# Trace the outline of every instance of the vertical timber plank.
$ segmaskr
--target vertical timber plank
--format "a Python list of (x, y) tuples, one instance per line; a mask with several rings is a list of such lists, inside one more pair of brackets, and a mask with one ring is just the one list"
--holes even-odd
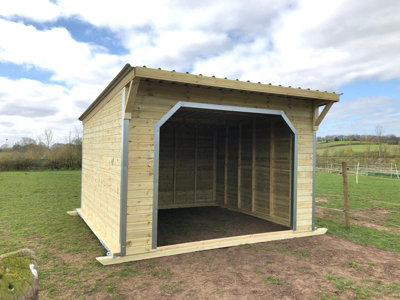
[(274, 189), (275, 161), (275, 131), (274, 133), (275, 128), (274, 124), (271, 120), (270, 129), (270, 190), (269, 205), (269, 209), (270, 217), (273, 217), (275, 213), (274, 212), (274, 193), (275, 193)]
[(224, 182), (224, 204), (227, 205), (227, 200), (228, 184), (228, 138), (229, 128), (226, 124), (225, 135), (226, 133), (225, 140), (225, 159)]
[(251, 211), (254, 212), (255, 212), (255, 203), (256, 181), (256, 155), (256, 121), (257, 120), (253, 119), (252, 130), (252, 179), (251, 206)]
[(242, 207), (241, 198), (241, 169), (242, 161), (241, 163), (242, 143), (242, 123), (239, 124), (238, 133), (238, 188), (237, 197), (238, 195), (237, 204), (238, 208), (240, 208)]
[(317, 118), (318, 120), (319, 112), (319, 107), (318, 105), (314, 103), (313, 106), (313, 130), (316, 131), (318, 130), (318, 126), (316, 124)]
[(176, 201), (176, 177), (177, 173), (176, 162), (177, 153), (176, 148), (176, 129), (174, 126), (173, 131), (173, 196), (172, 203), (175, 203)]
[(217, 201), (216, 197), (217, 183), (217, 131), (214, 127), (214, 130), (213, 135), (214, 133), (213, 142), (213, 201)]
[(197, 163), (198, 149), (198, 129), (199, 128), (195, 127), (195, 137), (194, 162), (194, 202), (196, 202), (197, 194), (197, 167), (198, 161)]

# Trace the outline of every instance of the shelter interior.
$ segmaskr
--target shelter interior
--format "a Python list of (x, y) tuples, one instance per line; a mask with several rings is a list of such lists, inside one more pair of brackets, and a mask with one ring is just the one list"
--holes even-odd
[[(160, 129), (159, 171), (158, 194), (158, 210), (200, 207), (221, 207), (237, 213), (245, 214), (284, 226), (274, 226), (263, 232), (288, 229), (292, 224), (293, 196), (294, 134), (280, 115), (247, 113), (231, 111), (223, 111), (181, 107)], [(181, 219), (175, 219), (177, 226), (190, 226)], [(180, 214), (170, 211), (174, 218), (180, 218)]]

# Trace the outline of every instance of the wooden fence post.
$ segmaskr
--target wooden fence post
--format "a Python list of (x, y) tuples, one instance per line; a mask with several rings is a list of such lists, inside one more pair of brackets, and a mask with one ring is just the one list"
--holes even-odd
[(358, 161), (357, 165), (356, 174), (356, 184), (358, 184), (358, 180), (359, 168), (360, 164)]
[(345, 224), (346, 228), (350, 228), (349, 213), (349, 209), (348, 190), (347, 169), (347, 164), (346, 162), (342, 162), (342, 169), (343, 185), (344, 203), (344, 204)]
[(390, 169), (390, 178), (392, 178), (392, 176), (393, 170), (392, 172), (393, 168), (393, 164), (391, 162)]

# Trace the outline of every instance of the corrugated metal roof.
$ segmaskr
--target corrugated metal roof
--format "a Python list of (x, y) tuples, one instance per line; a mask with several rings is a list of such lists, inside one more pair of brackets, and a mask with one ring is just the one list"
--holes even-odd
[(147, 68), (146, 66), (140, 67), (133, 67), (127, 63), (123, 68), (111, 82), (107, 86), (103, 91), (79, 118), (82, 121), (132, 70), (134, 70), (134, 77), (144, 79), (155, 80), (159, 80), (164, 82), (179, 83), (198, 86), (202, 86), (232, 90), (246, 91), (264, 94), (268, 94), (307, 99), (315, 99), (335, 102), (339, 101), (340, 94), (334, 93), (322, 92), (318, 90), (303, 89), (301, 88), (284, 87), (280, 85), (264, 84), (260, 82), (241, 81), (237, 79), (233, 80), (225, 78), (218, 78), (214, 76), (204, 76), (201, 74), (193, 74), (177, 72), (175, 70), (169, 71), (158, 69)]

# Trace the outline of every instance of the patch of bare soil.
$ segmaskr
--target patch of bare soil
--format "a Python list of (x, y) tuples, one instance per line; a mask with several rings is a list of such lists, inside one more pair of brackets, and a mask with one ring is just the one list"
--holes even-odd
[[(394, 234), (400, 235), (400, 228), (383, 226), (378, 224), (382, 223), (387, 218), (391, 211), (387, 209), (378, 207), (371, 208), (351, 211), (350, 214), (351, 223), (358, 225), (376, 229), (382, 231)], [(338, 209), (317, 206), (316, 209), (317, 216), (324, 218), (333, 220), (343, 222), (344, 218), (343, 211)]]
[(317, 203), (321, 202), (326, 203), (330, 202), (329, 201), (327, 198), (321, 197), (316, 197), (315, 199)]
[(299, 299), (318, 299), (332, 297), (366, 299), (364, 298), (389, 299), (400, 297), (400, 255), (326, 235), (314, 237), (302, 238), (205, 251), (130, 263), (117, 267), (134, 270), (134, 275), (118, 280), (116, 291), (125, 299)]
[(218, 207), (197, 207), (195, 208), (167, 209), (158, 211), (158, 246), (175, 244), (179, 243), (210, 239), (249, 234), (287, 230), (290, 228), (284, 226), (241, 213)]

